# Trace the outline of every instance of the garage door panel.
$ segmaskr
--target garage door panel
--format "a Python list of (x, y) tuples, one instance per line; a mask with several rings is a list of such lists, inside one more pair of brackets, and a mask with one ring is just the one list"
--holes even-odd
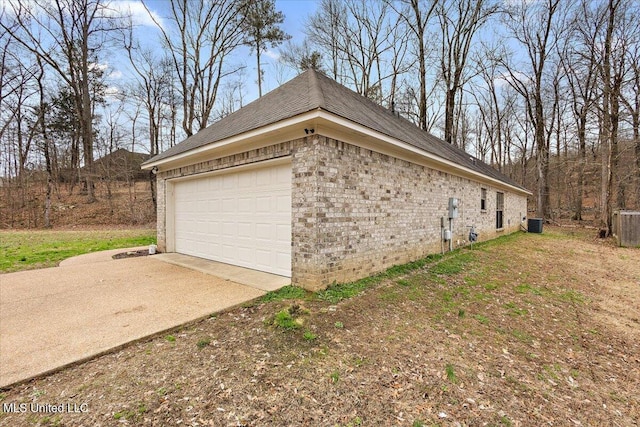
[(228, 213), (235, 214), (237, 210), (237, 201), (235, 198), (229, 197), (225, 197), (227, 198), (222, 199), (222, 213)]
[(261, 223), (263, 224), (256, 224), (255, 233), (255, 237), (258, 239), (262, 239), (264, 240), (271, 239), (273, 226), (272, 224)]
[(238, 237), (241, 238), (246, 238), (250, 239), (253, 236), (254, 232), (254, 224), (253, 224), (249, 222), (241, 222), (237, 224), (238, 230)]
[[(237, 224), (233, 222), (225, 221), (223, 224), (222, 231), (222, 235), (221, 233), (222, 238), (232, 238), (237, 236)], [(219, 236), (214, 236), (217, 237)], [(225, 242), (226, 244), (226, 239)]]
[(229, 173), (227, 174), (221, 175), (221, 190), (234, 190), (238, 188), (238, 175), (233, 173)]
[(291, 164), (249, 169), (185, 181), (179, 181), (174, 184), (175, 196), (175, 247), (177, 252), (270, 272), (287, 276), (291, 276)]
[(255, 212), (255, 201), (253, 198), (249, 197), (243, 197), (238, 199), (237, 204), (238, 213), (241, 214), (251, 214)]
[(276, 240), (280, 241), (284, 241), (290, 239), (291, 235), (291, 226), (289, 225), (278, 225), (275, 227), (276, 233)]
[(260, 196), (256, 197), (256, 203), (255, 212), (260, 213), (268, 213), (272, 211), (271, 204), (272, 206), (272, 198), (267, 195), (263, 195), (265, 196)]
[(281, 264), (286, 264), (290, 265), (291, 263), (291, 255), (290, 251), (286, 252), (280, 252), (276, 253), (276, 263), (280, 265)]

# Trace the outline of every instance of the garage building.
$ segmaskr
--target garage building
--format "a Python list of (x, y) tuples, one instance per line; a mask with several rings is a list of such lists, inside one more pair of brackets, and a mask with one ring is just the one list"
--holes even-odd
[(472, 224), (482, 240), (518, 230), (526, 214), (529, 191), (479, 160), (420, 129), (410, 122), (315, 71), (310, 70), (146, 162), (142, 168), (156, 170), (158, 198), (158, 246), (161, 251), (177, 252), (290, 277), (293, 283), (311, 290), (322, 289), (334, 282), (351, 281), (442, 250), (442, 217), (448, 229), (449, 199), (458, 200), (458, 213), (452, 224), (452, 246), (465, 244)]

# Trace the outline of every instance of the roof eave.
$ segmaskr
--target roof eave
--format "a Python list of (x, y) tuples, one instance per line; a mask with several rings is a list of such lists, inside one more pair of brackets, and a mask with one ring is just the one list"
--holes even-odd
[(400, 140), (369, 128), (342, 117), (326, 111), (321, 111), (319, 118), (342, 126), (351, 130), (384, 142), (399, 148), (404, 151), (417, 155), (429, 161), (429, 166), (445, 171), (449, 171), (454, 170), (467, 177), (477, 180), (494, 184), (500, 187), (507, 188), (515, 192), (525, 195), (532, 195), (532, 192), (523, 188), (505, 182), (446, 159)]
[(461, 175), (483, 182), (487, 182), (523, 195), (533, 195), (530, 191), (478, 172), (390, 136), (377, 131), (325, 110), (318, 108), (302, 114), (228, 138), (218, 141), (169, 157), (155, 161), (143, 163), (141, 167), (146, 170), (156, 169), (161, 170), (167, 170), (180, 165), (187, 164), (194, 159), (212, 154), (234, 144), (239, 144), (256, 139), (263, 139), (271, 135), (281, 133), (297, 126), (313, 123), (319, 123), (340, 128), (363, 135), (388, 144), (401, 150), (421, 157), (427, 160), (429, 165), (444, 171), (456, 171)]
[(148, 161), (142, 164), (143, 169), (150, 170), (154, 168), (163, 169), (169, 169), (174, 164), (187, 162), (191, 159), (212, 153), (230, 145), (265, 137), (302, 124), (305, 124), (316, 119), (320, 110), (316, 109), (275, 123), (242, 133), (234, 136), (210, 143), (194, 149), (155, 161)]

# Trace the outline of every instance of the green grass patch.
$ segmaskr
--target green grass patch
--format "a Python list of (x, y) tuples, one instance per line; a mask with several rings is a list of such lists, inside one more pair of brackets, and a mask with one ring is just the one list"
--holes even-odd
[(129, 409), (121, 411), (114, 413), (113, 417), (115, 420), (119, 420), (123, 419), (128, 420), (136, 420), (149, 410), (144, 403), (140, 403), (136, 409)]
[(0, 231), (0, 272), (11, 272), (23, 270), (56, 266), (62, 260), (79, 255), (98, 251), (149, 245), (156, 242), (156, 229), (136, 229), (134, 230), (99, 230), (77, 231), (36, 230), (22, 231)]
[(475, 256), (470, 252), (457, 252), (452, 255), (446, 257), (435, 265), (429, 269), (432, 274), (445, 276), (457, 274), (463, 271), (464, 267), (475, 259)]
[(473, 317), (477, 320), (477, 321), (483, 324), (487, 324), (489, 320), (486, 316), (479, 314), (478, 314)]
[(200, 349), (202, 349), (210, 345), (211, 341), (209, 338), (202, 338), (204, 339), (200, 339), (197, 343), (197, 347)]
[(317, 298), (334, 304), (343, 300), (351, 298), (359, 294), (368, 287), (379, 282), (378, 276), (373, 276), (353, 282), (343, 283), (334, 283), (326, 289), (315, 294)]
[(309, 296), (309, 292), (302, 288), (297, 286), (289, 285), (274, 291), (269, 292), (260, 298), (260, 302), (267, 303), (265, 302), (280, 301), (294, 299), (305, 299)]
[(493, 282), (489, 282), (484, 285), (484, 289), (488, 291), (491, 291), (496, 289), (500, 286), (497, 283)]
[(303, 338), (307, 341), (314, 341), (317, 337), (317, 335), (309, 330), (306, 330), (303, 335)]
[(512, 330), (511, 333), (514, 337), (520, 341), (527, 343), (531, 342), (532, 341), (532, 337), (530, 335), (523, 331), (517, 330)]
[(269, 323), (279, 328), (286, 330), (292, 330), (297, 329), (304, 325), (306, 316), (310, 314), (309, 310), (297, 304), (294, 304), (277, 312)]
[(559, 298), (563, 301), (564, 301), (575, 304), (583, 304), (587, 302), (587, 300), (585, 296), (581, 293), (577, 291), (572, 290), (568, 290), (559, 294)]
[(287, 330), (296, 329), (300, 326), (295, 320), (288, 309), (284, 309), (275, 314), (273, 321), (273, 324), (278, 327)]
[(527, 310), (517, 307), (515, 303), (514, 302), (510, 302), (503, 305), (508, 311), (508, 314), (512, 316), (521, 316), (527, 314)]
[[(430, 255), (422, 259), (404, 264), (390, 267), (385, 271), (353, 282), (343, 283), (335, 283), (324, 290), (315, 294), (317, 298), (334, 304), (343, 300), (351, 298), (359, 294), (366, 289), (374, 286), (387, 279), (393, 279), (410, 273), (423, 268), (433, 262), (442, 258), (438, 253), (437, 255)], [(410, 282), (401, 278), (402, 281), (401, 286), (409, 286)]]
[(400, 279), (396, 281), (397, 284), (401, 286), (407, 287), (411, 285), (411, 284), (408, 280), (402, 279)]
[(535, 295), (542, 295), (542, 291), (541, 289), (531, 285), (527, 283), (523, 283), (513, 288), (514, 291), (519, 294), (525, 294), (529, 293)]
[(445, 372), (448, 380), (453, 383), (457, 383), (457, 378), (454, 367), (452, 364), (447, 364), (445, 367)]

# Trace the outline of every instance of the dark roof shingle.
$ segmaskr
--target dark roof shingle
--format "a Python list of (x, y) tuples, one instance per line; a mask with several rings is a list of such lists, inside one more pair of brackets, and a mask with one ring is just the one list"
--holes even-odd
[(426, 152), (526, 191), (523, 187), (493, 168), (458, 148), (432, 135), (416, 126), (412, 123), (318, 72), (308, 70), (267, 94), (202, 130), (173, 147), (155, 156), (146, 163), (156, 162), (209, 144), (272, 124), (317, 109), (323, 110), (418, 148)]

